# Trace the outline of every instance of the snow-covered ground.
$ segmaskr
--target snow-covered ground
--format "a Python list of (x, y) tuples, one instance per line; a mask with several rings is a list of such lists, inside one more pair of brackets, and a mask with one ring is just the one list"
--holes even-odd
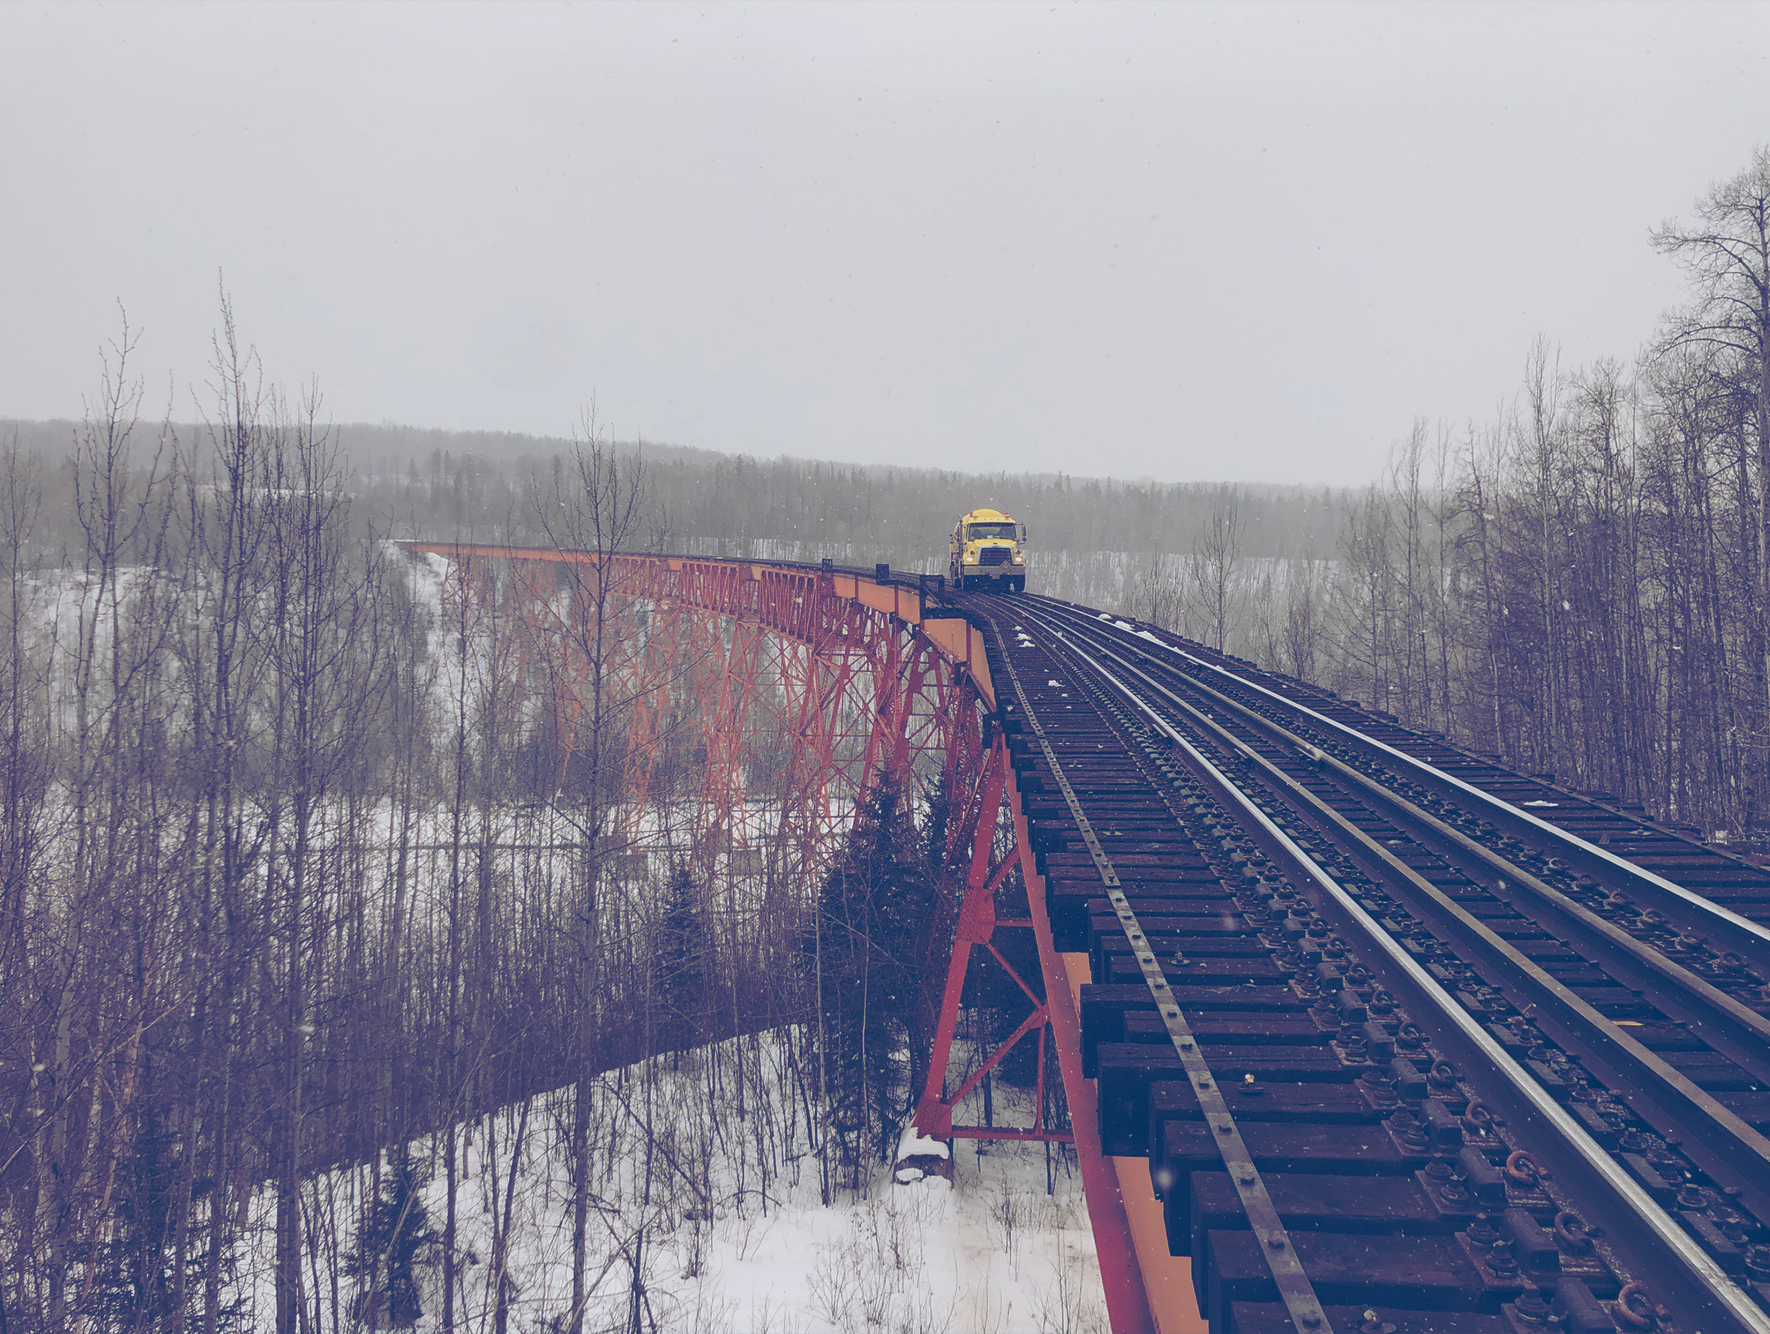
[[(804, 1098), (782, 1037), (762, 1034), (609, 1073), (596, 1081), (591, 1137), (595, 1159), (587, 1270), (594, 1284), (585, 1313), (585, 1330), (826, 1332), (1081, 1333), (1108, 1327), (1079, 1175), (1039, 1144), (959, 1142), (953, 1183), (937, 1176), (897, 1185), (888, 1166), (877, 1167), (861, 1193), (837, 1188), (826, 1206)], [(458, 1328), (491, 1331), (499, 1227), (508, 1210), (509, 1330), (563, 1330), (571, 1292), (571, 1184), (564, 1151), (572, 1094), (565, 1090), (458, 1129), (466, 1141), (458, 1195)], [(313, 1231), (305, 1279), (323, 1328), (353, 1329), (358, 1283), (342, 1271), (369, 1186), (365, 1169), (334, 1172), (309, 1183), (305, 1211)], [(272, 1310), (273, 1203), (267, 1191), (257, 1198), (238, 1262), (248, 1328), (263, 1327)], [(439, 1142), (426, 1137), (411, 1146), (427, 1181), (422, 1196), (431, 1228), (441, 1231), (445, 1196)], [(432, 1245), (418, 1255), (424, 1314), (417, 1328), (437, 1329), (442, 1308), (440, 1254)], [(1014, 1089), (999, 1085), (994, 1099), (1000, 1124), (1030, 1121)]]

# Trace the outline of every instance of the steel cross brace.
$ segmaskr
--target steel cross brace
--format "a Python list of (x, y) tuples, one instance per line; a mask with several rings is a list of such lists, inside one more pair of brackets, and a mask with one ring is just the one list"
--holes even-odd
[[(1045, 1125), (1046, 1030), (1051, 1018), (1045, 1000), (1010, 966), (991, 939), (998, 927), (1031, 928), (1031, 921), (1003, 921), (996, 913), (996, 892), (1021, 860), (1018, 840), (999, 864), (991, 865), (1007, 779), (1008, 752), (1000, 736), (992, 746), (973, 798), (949, 845), (949, 863), (969, 839), (969, 861), (925, 1085), (913, 1117), (916, 1133), (931, 1138), (1009, 1139), (1073, 1143), (1073, 1133)], [(948, 1070), (967, 970), (974, 946), (983, 948), (999, 962), (1033, 1007), (1013, 1034), (988, 1054), (979, 1066), (953, 1092), (946, 1092)], [(1037, 1111), (1033, 1127), (1004, 1128), (954, 1124), (954, 1110), (1022, 1039), (1036, 1031), (1039, 1049), (1035, 1094)]]

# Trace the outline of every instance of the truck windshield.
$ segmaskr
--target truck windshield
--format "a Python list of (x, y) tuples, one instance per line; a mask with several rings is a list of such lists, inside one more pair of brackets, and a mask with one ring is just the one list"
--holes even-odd
[(1017, 525), (1011, 522), (1006, 523), (974, 523), (967, 528), (968, 540), (974, 541), (982, 539), (998, 539), (1015, 540), (1017, 536)]

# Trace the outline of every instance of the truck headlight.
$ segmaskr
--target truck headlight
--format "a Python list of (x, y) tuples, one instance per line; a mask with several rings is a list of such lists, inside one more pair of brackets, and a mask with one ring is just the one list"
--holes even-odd
[(1013, 564), (1024, 564), (1025, 558), (1024, 554), (1016, 553), (1013, 557)]

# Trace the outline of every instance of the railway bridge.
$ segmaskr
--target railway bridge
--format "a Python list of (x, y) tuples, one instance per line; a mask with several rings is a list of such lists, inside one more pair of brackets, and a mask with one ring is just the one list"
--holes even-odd
[[(913, 799), (951, 802), (943, 918), (929, 929), (946, 977), (915, 1126), (923, 1136), (1074, 1140), (1114, 1330), (1499, 1334), (1770, 1330), (1770, 873), (1602, 793), (1575, 792), (1333, 696), (1153, 628), (1047, 598), (952, 593), (937, 577), (782, 562), (412, 542), (412, 552), (446, 559), (449, 597), (496, 604), (509, 626), (501, 669), (572, 724), (607, 690), (627, 699), (620, 750), (636, 842), (664, 723), (648, 701), (664, 682), (693, 678), (703, 751), (695, 857), (768, 860), (813, 874), (877, 775), (895, 773)], [(1036, 1043), (1038, 1079), (1062, 1078), (1069, 1125), (962, 1125), (954, 1113), (984, 1073), (1018, 1042)], [(1026, 994), (1026, 1022), (966, 1080), (947, 1068), (968, 964), (993, 953)], [(759, 736), (788, 742), (772, 759), (776, 799), (766, 825), (746, 817), (746, 747)], [(1034, 935), (1041, 976), (1019, 977), (1001, 951), (1002, 932)], [(1025, 900), (1003, 893), (1017, 869)]]

